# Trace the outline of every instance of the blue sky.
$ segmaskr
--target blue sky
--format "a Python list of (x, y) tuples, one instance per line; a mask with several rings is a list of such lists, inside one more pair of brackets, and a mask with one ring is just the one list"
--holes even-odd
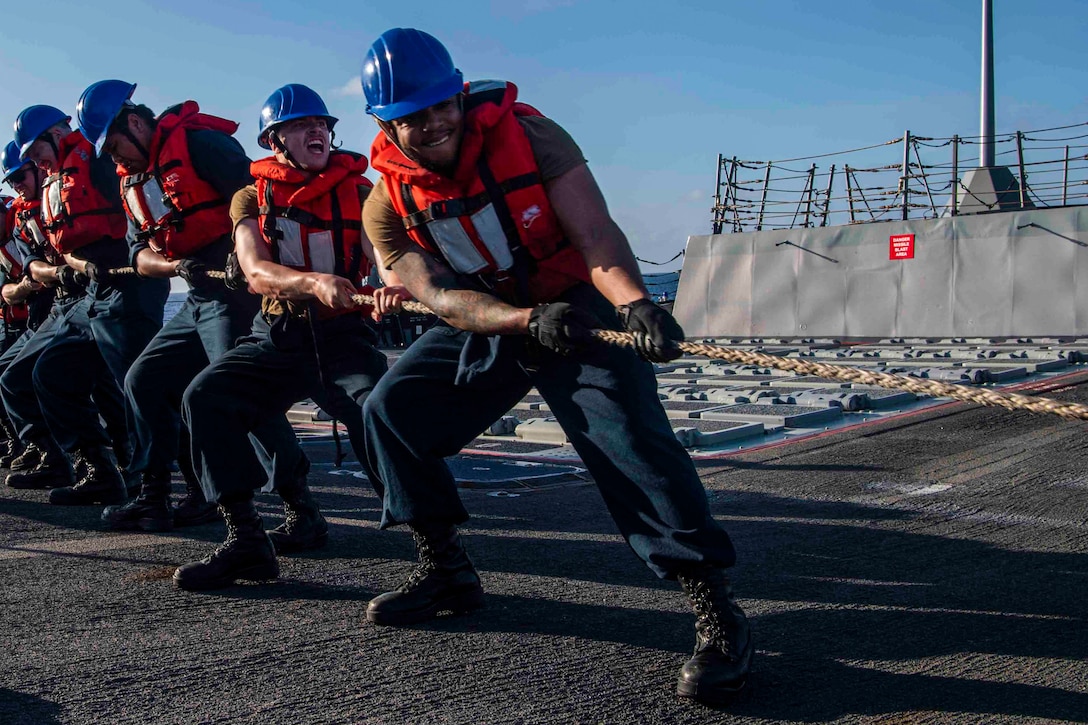
[[(111, 3), (57, 0), (46, 5), (23, 2), (7, 8), (0, 29), (0, 121), (7, 129), (23, 106), (46, 102), (73, 113), (79, 94), (90, 82), (115, 77), (138, 83), (136, 98), (156, 110), (191, 97), (205, 110), (241, 122), (240, 138), (252, 156), (260, 153), (254, 138), (260, 105), (275, 87), (297, 81), (317, 89), (341, 121), (336, 131), (346, 147), (367, 153), (376, 128), (365, 115), (358, 79), (361, 59), (372, 40), (391, 26), (418, 26), (443, 40), (468, 79), (499, 78), (516, 82), (521, 96), (568, 129), (581, 146), (617, 218), (642, 260), (664, 261), (683, 249), (687, 235), (708, 233), (717, 153), (749, 159), (783, 159), (876, 144), (910, 131), (925, 136), (977, 135), (981, 0), (917, 0), (911, 3), (698, 0), (682, 2), (541, 0), (434, 2), (173, 0), (115, 0)], [(997, 131), (1032, 130), (1088, 121), (1085, 5), (1083, 0), (1054, 0), (1039, 4), (995, 0)], [(643, 266), (647, 272), (678, 268), (680, 261), (664, 267)]]

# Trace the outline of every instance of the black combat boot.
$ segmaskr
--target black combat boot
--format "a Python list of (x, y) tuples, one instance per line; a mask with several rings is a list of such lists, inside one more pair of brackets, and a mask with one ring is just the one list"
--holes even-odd
[(730, 582), (722, 569), (706, 568), (678, 576), (681, 585), (691, 601), (696, 617), (696, 644), (693, 657), (682, 667), (677, 687), (678, 695), (710, 704), (727, 704), (746, 686), (753, 650), (747, 618), (733, 598)]
[(3, 436), (3, 440), (0, 443), (0, 468), (5, 468), (9, 469), (14, 461), (23, 452), (23, 447), (10, 420), (4, 415), (0, 415), (0, 432)]
[(227, 540), (210, 555), (201, 561), (186, 564), (178, 568), (173, 575), (174, 586), (181, 589), (195, 591), (223, 588), (233, 584), (239, 579), (260, 581), (276, 579), (280, 572), (274, 548), (263, 528), (262, 522), (251, 499), (221, 504), (220, 509), (227, 526)]
[(417, 623), (435, 617), (441, 610), (462, 613), (483, 607), (483, 590), (478, 576), (465, 550), (456, 528), (452, 526), (433, 525), (426, 528), (412, 526), (420, 562), (401, 586), (370, 601), (366, 613), (367, 620), (378, 625), (401, 625)]
[(102, 514), (102, 518), (111, 530), (141, 530), (151, 532), (167, 532), (173, 529), (173, 514), (169, 499), (171, 487), (170, 472), (144, 472), (142, 485), (137, 497), (124, 505), (106, 507)]
[(74, 485), (59, 487), (50, 491), (50, 503), (57, 505), (107, 505), (124, 503), (128, 497), (123, 480), (110, 448), (103, 446), (88, 446), (78, 450), (76, 454), (84, 474)]
[(5, 469), (10, 469), (12, 463), (22, 452), (22, 448), (17, 439), (6, 439), (0, 442), (0, 468)]
[[(128, 497), (137, 497), (143, 489), (142, 477), (140, 473), (130, 471), (122, 466), (120, 470)], [(166, 477), (169, 479), (169, 475)]]
[(221, 520), (222, 518), (219, 507), (215, 504), (207, 501), (199, 485), (195, 480), (195, 475), (191, 475), (183, 466), (183, 472), (186, 490), (186, 494), (175, 508), (173, 514), (175, 527), (183, 527), (194, 526)]
[(295, 472), (295, 478), (286, 486), (281, 486), (278, 491), (283, 500), (286, 520), (268, 533), (278, 554), (325, 547), (328, 537), (328, 526), (318, 507), (306, 482), (306, 477), (310, 468), (310, 462), (303, 453)]
[(42, 448), (38, 446), (35, 442), (31, 441), (23, 448), (21, 453), (14, 457), (8, 467), (11, 472), (25, 472), (34, 468), (41, 461), (42, 453)]
[[(72, 484), (74, 480), (72, 467), (67, 457), (53, 446), (30, 443), (23, 455), (14, 461), (12, 472), (7, 479), (7, 485), (12, 488), (21, 489), (48, 489)], [(29, 460), (37, 457), (37, 462), (29, 468), (20, 470), (13, 467), (21, 464), (24, 457)]]

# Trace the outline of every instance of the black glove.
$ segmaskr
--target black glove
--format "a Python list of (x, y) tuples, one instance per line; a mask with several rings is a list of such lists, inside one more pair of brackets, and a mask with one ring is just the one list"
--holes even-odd
[(75, 296), (83, 293), (90, 281), (89, 277), (85, 274), (77, 271), (73, 268), (67, 265), (61, 265), (57, 267), (56, 275), (59, 284), (68, 295)]
[(224, 272), (225, 276), (224, 281), (225, 285), (230, 289), (236, 291), (248, 289), (248, 283), (244, 274), (238, 261), (237, 253), (232, 250), (228, 255), (225, 262)]
[(676, 347), (675, 343), (685, 340), (683, 330), (670, 313), (650, 300), (644, 298), (619, 307), (616, 311), (624, 327), (635, 336), (635, 351), (644, 359), (654, 362), (667, 362), (682, 356), (683, 352)]
[(605, 327), (592, 313), (563, 302), (540, 304), (532, 310), (528, 328), (529, 335), (546, 348), (562, 355), (568, 355), (584, 348), (593, 339), (589, 330)]
[(112, 282), (116, 277), (111, 270), (105, 267), (101, 267), (92, 262), (86, 262), (84, 275), (88, 278), (101, 284), (106, 285)]
[(196, 288), (208, 285), (212, 280), (207, 274), (207, 266), (203, 263), (191, 258), (181, 259), (176, 268), (177, 275), (187, 282), (192, 288)]

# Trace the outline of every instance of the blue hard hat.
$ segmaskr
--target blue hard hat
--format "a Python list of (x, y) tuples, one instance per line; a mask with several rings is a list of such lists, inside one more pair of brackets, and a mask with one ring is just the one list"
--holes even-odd
[(0, 152), (0, 174), (2, 174), (2, 181), (7, 182), (10, 176), (23, 167), (31, 162), (22, 160), (19, 148), (14, 141), (10, 141)]
[(71, 118), (58, 108), (46, 105), (35, 105), (24, 109), (18, 116), (14, 124), (15, 135), (14, 140), (19, 149), (21, 158), (24, 158), (31, 145), (44, 133), (58, 123), (69, 122)]
[(388, 121), (408, 115), (458, 94), (463, 89), (463, 75), (454, 65), (451, 56), (441, 42), (426, 32), (408, 28), (394, 28), (383, 33), (368, 50), (362, 69), (362, 85), (367, 101), (366, 112), (383, 121)]
[(294, 119), (314, 116), (325, 118), (330, 132), (339, 119), (330, 115), (324, 102), (317, 93), (305, 85), (292, 83), (285, 85), (273, 92), (265, 102), (260, 112), (258, 144), (267, 150), (272, 148), (267, 139), (267, 132), (283, 123)]
[(111, 125), (134, 92), (136, 85), (119, 80), (104, 80), (91, 84), (82, 94), (77, 104), (76, 115), (78, 125), (85, 138), (95, 146), (96, 154), (100, 156)]

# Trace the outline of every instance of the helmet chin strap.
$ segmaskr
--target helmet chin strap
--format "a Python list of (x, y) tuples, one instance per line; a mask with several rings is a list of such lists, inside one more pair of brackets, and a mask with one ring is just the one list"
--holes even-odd
[(140, 141), (131, 131), (126, 125), (122, 130), (122, 133), (144, 158), (150, 163), (149, 149), (143, 145)]
[(44, 139), (53, 151), (55, 165), (59, 168), (62, 162), (59, 152), (59, 148), (54, 138), (51, 130), (42, 134), (39, 138), (39, 140)]
[[(117, 129), (147, 161), (150, 166), (151, 160), (149, 150), (135, 135), (131, 130), (129, 123), (132, 116), (137, 115), (130, 111), (126, 114), (123, 108), (122, 113), (125, 113), (123, 120), (119, 117), (113, 122), (121, 127)], [(110, 132), (107, 128), (107, 134)]]
[(276, 132), (274, 128), (268, 132), (268, 140), (274, 151), (282, 154), (291, 166), (301, 171), (304, 171), (300, 164), (296, 161), (287, 148), (286, 145)]

